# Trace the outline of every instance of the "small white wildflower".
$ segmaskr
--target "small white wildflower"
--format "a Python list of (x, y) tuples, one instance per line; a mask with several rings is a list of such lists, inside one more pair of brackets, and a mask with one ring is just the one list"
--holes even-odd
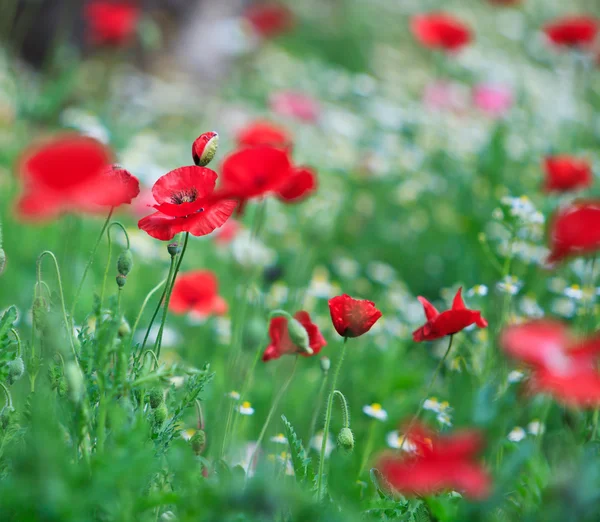
[(536, 436), (545, 432), (545, 426), (538, 420), (532, 420), (527, 426), (527, 431), (532, 435)]
[(450, 415), (446, 412), (440, 412), (436, 417), (437, 421), (441, 424), (449, 427), (452, 426), (452, 420)]
[(576, 311), (576, 305), (573, 299), (566, 298), (558, 298), (552, 301), (551, 308), (552, 312), (558, 315), (568, 318), (572, 317)]
[(501, 281), (496, 284), (496, 288), (503, 293), (507, 293), (511, 295), (515, 295), (519, 292), (523, 285), (523, 283), (515, 276), (506, 275)]
[(431, 411), (438, 413), (441, 411), (440, 406), (440, 404), (436, 397), (432, 397), (427, 399), (426, 399), (423, 404), (423, 408), (426, 410)]
[(275, 443), (282, 444), (288, 444), (288, 441), (284, 434), (280, 433), (270, 438), (270, 441)]
[(523, 440), (526, 436), (526, 434), (525, 430), (521, 427), (518, 426), (513, 428), (507, 437), (509, 441), (514, 442), (519, 442)]
[(523, 314), (529, 317), (540, 318), (544, 316), (544, 311), (533, 296), (529, 295), (523, 297), (520, 302), (520, 309)]
[(368, 416), (382, 421), (386, 421), (388, 417), (387, 413), (382, 407), (379, 403), (375, 403), (363, 406), (362, 411)]
[(512, 370), (508, 375), (508, 382), (512, 384), (520, 382), (524, 379), (525, 375), (523, 372), (516, 370)]
[(226, 395), (234, 400), (238, 400), (240, 399), (240, 395), (239, 392), (233, 390), (229, 392)]
[(488, 288), (487, 286), (482, 284), (478, 284), (473, 287), (466, 292), (466, 295), (470, 297), (473, 296), (486, 296), (488, 293)]
[(253, 415), (255, 411), (250, 402), (246, 401), (245, 400), (242, 404), (237, 407), (238, 411), (243, 415), (249, 415), (247, 416)]
[(580, 300), (583, 298), (584, 292), (582, 288), (578, 285), (574, 284), (565, 288), (563, 292), (565, 296), (575, 300)]
[(410, 452), (414, 452), (417, 448), (415, 444), (408, 439), (403, 445), (404, 436), (400, 434), (397, 430), (395, 430), (388, 433), (386, 437), (386, 441), (389, 447), (395, 449), (399, 449), (402, 447), (403, 451)]

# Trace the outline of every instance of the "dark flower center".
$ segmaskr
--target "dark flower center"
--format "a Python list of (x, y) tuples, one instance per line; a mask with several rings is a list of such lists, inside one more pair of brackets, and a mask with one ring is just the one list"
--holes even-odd
[(172, 194), (171, 198), (171, 202), (178, 205), (180, 204), (194, 202), (198, 196), (198, 192), (196, 188), (192, 186), (192, 188), (185, 190), (180, 191)]

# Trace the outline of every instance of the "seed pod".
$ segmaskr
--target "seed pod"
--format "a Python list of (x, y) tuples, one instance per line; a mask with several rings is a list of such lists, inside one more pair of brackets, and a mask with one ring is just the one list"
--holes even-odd
[(202, 430), (197, 430), (191, 438), (190, 443), (196, 455), (200, 455), (204, 449), (206, 444), (206, 433)]
[(214, 157), (217, 151), (219, 139), (217, 132), (207, 132), (199, 136), (194, 142), (192, 146), (192, 155), (194, 162), (197, 166), (203, 167), (209, 164)]
[(181, 248), (178, 243), (175, 242), (173, 243), (168, 244), (167, 249), (169, 254), (173, 257), (181, 252)]
[(342, 428), (338, 435), (337, 441), (339, 446), (343, 449), (348, 452), (352, 451), (354, 447), (354, 439), (353, 434), (350, 428), (344, 427), (346, 428)]
[(306, 329), (299, 321), (294, 318), (290, 318), (287, 325), (290, 338), (295, 346), (297, 346), (301, 351), (305, 353), (312, 354), (313, 350), (309, 347), (310, 342), (308, 333)]
[(118, 273), (127, 276), (133, 267), (133, 257), (131, 251), (128, 249), (126, 249), (121, 252), (117, 261), (117, 269)]
[(131, 328), (127, 320), (123, 318), (123, 319), (117, 333), (120, 338), (126, 337), (130, 335), (131, 333)]
[(116, 278), (117, 285), (121, 288), (125, 286), (126, 282), (126, 276), (122, 274), (118, 274)]
[(23, 376), (25, 371), (25, 368), (23, 360), (21, 357), (18, 357), (13, 360), (7, 362), (8, 372), (8, 380), (10, 384), (12, 384)]
[(44, 297), (39, 296), (34, 299), (32, 310), (33, 321), (34, 327), (43, 332), (47, 328), (48, 324), (48, 320), (47, 316), (48, 312), (48, 303)]
[(158, 408), (164, 401), (164, 397), (163, 390), (159, 388), (153, 388), (149, 390), (147, 395), (149, 403), (152, 409)]
[(163, 403), (153, 410), (153, 420), (156, 427), (159, 428), (164, 422), (168, 416), (168, 412), (167, 408)]

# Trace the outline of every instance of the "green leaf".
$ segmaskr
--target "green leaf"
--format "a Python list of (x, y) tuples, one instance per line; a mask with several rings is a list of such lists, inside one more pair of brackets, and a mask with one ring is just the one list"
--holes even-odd
[(291, 424), (283, 414), (281, 417), (284, 424), (286, 435), (290, 448), (292, 463), (297, 483), (302, 483), (306, 482), (310, 483), (314, 482), (315, 475), (311, 465), (311, 459), (307, 457), (303, 446)]
[(15, 306), (10, 306), (5, 312), (0, 320), (0, 339), (2, 339), (9, 331), (13, 326), (14, 323), (17, 319), (17, 311)]

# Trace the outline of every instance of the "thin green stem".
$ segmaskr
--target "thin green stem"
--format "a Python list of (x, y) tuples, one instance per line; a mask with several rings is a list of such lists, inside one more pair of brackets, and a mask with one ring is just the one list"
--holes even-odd
[(328, 398), (324, 429), (323, 432), (323, 438), (321, 447), (317, 483), (317, 499), (320, 501), (322, 497), (323, 475), (324, 477), (325, 461), (326, 447), (328, 439), (329, 430), (332, 413), (333, 400), (337, 382), (346, 351), (348, 338), (345, 336), (341, 353), (338, 362), (334, 371), (331, 386), (331, 391)]
[(8, 407), (9, 411), (13, 411), (14, 409), (11, 395), (8, 389), (4, 384), (0, 382), (0, 386), (3, 390), (5, 394), (6, 400), (5, 406), (3, 408), (0, 412), (0, 415)]
[(20, 337), (16, 329), (12, 328), (11, 327), (11, 332), (14, 336), (17, 342), (17, 352), (16, 357), (21, 357), (22, 351), (22, 346)]
[(167, 279), (164, 279), (149, 292), (143, 302), (139, 312), (134, 323), (132, 330), (132, 336), (136, 331), (144, 311), (150, 298), (167, 282)]
[(73, 333), (71, 325), (69, 322), (66, 310), (65, 303), (62, 281), (60, 271), (56, 257), (51, 251), (44, 251), (39, 255), (37, 262), (37, 278), (39, 283), (41, 280), (41, 271), (43, 259), (46, 256), (50, 256), (53, 260), (57, 276), (57, 281), (59, 289), (59, 294), (63, 317), (67, 336), (68, 336), (73, 353), (75, 362), (79, 368), (78, 356), (73, 339)]
[(80, 295), (86, 278), (90, 268), (93, 263), (98, 247), (105, 232), (110, 222), (110, 220), (114, 211), (114, 207), (112, 206), (104, 223), (100, 233), (93, 248), (76, 291), (73, 301), (73, 304), (71, 310), (71, 318), (74, 322), (74, 316)]
[[(315, 433), (316, 425), (321, 409), (321, 405), (323, 401), (323, 396), (326, 388), (327, 380), (327, 375), (324, 375), (320, 385), (316, 403), (309, 429), (309, 435), (307, 441), (307, 449)], [(308, 448), (306, 451), (308, 452)]]
[(121, 228), (125, 236), (127, 245), (127, 250), (131, 249), (130, 248), (130, 240), (127, 232), (124, 226), (120, 222), (116, 221), (109, 225), (107, 229), (108, 251), (108, 257), (104, 274), (102, 287), (100, 297), (100, 311), (102, 310), (104, 301), (105, 289), (112, 256), (112, 239), (110, 234), (112, 226), (117, 226)]
[(160, 357), (160, 353), (163, 333), (169, 306), (171, 296), (179, 270), (187, 248), (190, 233), (186, 231), (183, 247), (173, 274), (172, 280), (168, 288), (165, 300), (160, 328), (158, 333), (154, 349), (157, 359)]
[(349, 428), (350, 424), (350, 417), (348, 405), (345, 397), (342, 392), (338, 390), (334, 390), (333, 395), (338, 397), (340, 404), (342, 412), (342, 422), (344, 428)]
[[(417, 412), (410, 422), (406, 431), (406, 433), (409, 433), (422, 412), (425, 402), (428, 398), (435, 383), (438, 375), (446, 360), (451, 350), (453, 342), (454, 335), (450, 335), (448, 347), (444, 355), (438, 364), (434, 372), (426, 390), (423, 400), (421, 401)], [(399, 449), (402, 450), (408, 437), (404, 436), (401, 444)]]
[(249, 460), (247, 472), (247, 476), (256, 455), (260, 447), (272, 418), (280, 402), (292, 381), (297, 367), (299, 356), (296, 356), (291, 373), (278, 392), (273, 401), (257, 440), (256, 444)]
[(376, 428), (376, 421), (372, 420), (370, 424), (368, 437), (367, 440), (361, 461), (361, 464), (359, 469), (358, 476), (359, 478), (363, 472), (371, 452), (374, 441), (374, 439)]

